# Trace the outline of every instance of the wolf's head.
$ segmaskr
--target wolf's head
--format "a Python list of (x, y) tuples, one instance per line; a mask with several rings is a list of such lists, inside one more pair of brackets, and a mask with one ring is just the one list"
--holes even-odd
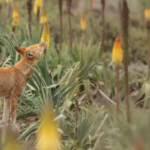
[(20, 54), (25, 58), (26, 58), (28, 62), (33, 61), (37, 61), (40, 57), (46, 48), (47, 46), (45, 42), (40, 42), (42, 43), (36, 44), (26, 48), (20, 47), (15, 47), (16, 51)]

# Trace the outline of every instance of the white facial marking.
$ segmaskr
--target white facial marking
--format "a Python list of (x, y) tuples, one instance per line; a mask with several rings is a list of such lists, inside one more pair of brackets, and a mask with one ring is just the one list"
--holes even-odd
[(46, 48), (47, 46), (46, 44), (45, 46), (41, 51), (40, 55), (42, 55), (42, 54)]
[(45, 49), (43, 48), (40, 53), (41, 56), (42, 54), (43, 53)]

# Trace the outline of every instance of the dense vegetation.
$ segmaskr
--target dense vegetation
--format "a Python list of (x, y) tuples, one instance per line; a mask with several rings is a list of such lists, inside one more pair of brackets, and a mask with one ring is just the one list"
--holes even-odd
[[(119, 0), (72, 0), (71, 8), (69, 4), (70, 0), (64, 0), (61, 13), (61, 0), (44, 0), (42, 10), (46, 7), (50, 34), (50, 42), (46, 52), (41, 57), (36, 68), (31, 67), (35, 72), (27, 84), (19, 100), (18, 119), (18, 125), (21, 129), (17, 136), (19, 148), (27, 150), (35, 147), (37, 134), (41, 120), (40, 117), (48, 102), (54, 114), (55, 121), (61, 137), (60, 144), (60, 149), (67, 150), (110, 150), (149, 150), (150, 146), (149, 140), (150, 113), (149, 109), (150, 105), (150, 81), (148, 68), (150, 35), (149, 19), (145, 18), (144, 13), (145, 9), (150, 8), (150, 4), (149, 0)], [(14, 47), (17, 46), (27, 47), (40, 42), (44, 25), (40, 20), (40, 14), (34, 12), (35, 0), (13, 0), (13, 2), (8, 3), (0, 1), (0, 53), (1, 67), (12, 66), (20, 60), (21, 56), (15, 51)], [(115, 65), (112, 60), (112, 52), (115, 39), (120, 34), (123, 52), (124, 62), (119, 65), (119, 89), (117, 89)], [(14, 3), (18, 7), (19, 19), (19, 23), (14, 25), (12, 16), (14, 7)], [(10, 141), (2, 141), (4, 134), (0, 134), (0, 147)], [(80, 23), (81, 17), (85, 19), (86, 24), (85, 30)], [(119, 110), (116, 110), (116, 96), (120, 101)], [(0, 114), (2, 114), (3, 102), (3, 98), (1, 98), (2, 105), (0, 108)], [(71, 27), (69, 24), (69, 14), (71, 19)], [(61, 28), (61, 14), (62, 16), (62, 31)], [(127, 86), (130, 88), (127, 93)], [(128, 58), (126, 52), (128, 48)], [(128, 72), (125, 71), (128, 67)], [(126, 103), (129, 98), (129, 103)], [(126, 80), (128, 74), (129, 78)]]

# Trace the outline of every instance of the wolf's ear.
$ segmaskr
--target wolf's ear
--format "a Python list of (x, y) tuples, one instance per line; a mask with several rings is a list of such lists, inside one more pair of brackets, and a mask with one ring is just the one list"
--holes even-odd
[(16, 51), (21, 55), (23, 56), (25, 53), (25, 49), (27, 48), (19, 47), (15, 47)]

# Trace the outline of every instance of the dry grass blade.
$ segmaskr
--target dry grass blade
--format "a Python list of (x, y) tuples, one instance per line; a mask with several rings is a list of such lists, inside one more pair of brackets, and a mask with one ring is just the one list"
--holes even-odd
[(10, 0), (8, 0), (6, 11), (5, 24), (5, 30), (6, 28), (7, 20), (9, 16), (10, 6)]

